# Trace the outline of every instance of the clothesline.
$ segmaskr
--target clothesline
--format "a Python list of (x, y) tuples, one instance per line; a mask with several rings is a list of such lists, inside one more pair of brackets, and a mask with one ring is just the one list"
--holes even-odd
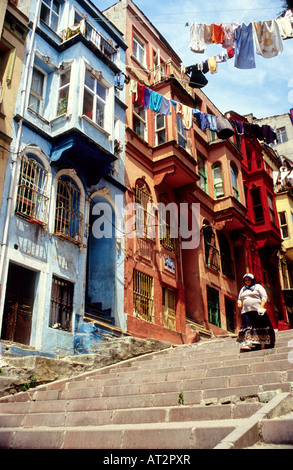
[(209, 71), (213, 73), (217, 72), (217, 64), (221, 62), (225, 62), (230, 58), (235, 57), (235, 67), (242, 69), (250, 69), (256, 67), (255, 58), (255, 53), (265, 58), (271, 58), (283, 53), (283, 40), (293, 38), (293, 11), (288, 9), (285, 15), (268, 21), (252, 21), (248, 25), (234, 22), (229, 25), (221, 24), (189, 23), (190, 31), (190, 42), (189, 46), (192, 52), (203, 54), (207, 49), (207, 45), (212, 44), (220, 44), (226, 51), (212, 57), (211, 58), (196, 64), (198, 70), (206, 73)]
[(195, 119), (201, 130), (209, 129), (217, 133), (219, 138), (225, 140), (235, 134), (251, 139), (257, 138), (264, 141), (268, 144), (274, 143), (276, 139), (276, 132), (268, 125), (261, 126), (240, 121), (228, 119), (221, 116), (217, 116), (207, 113), (201, 113), (197, 108), (193, 108), (183, 104), (178, 101), (164, 97), (163, 95), (150, 89), (143, 84), (131, 79), (129, 87), (129, 94), (132, 98), (132, 102), (142, 105), (144, 110), (151, 109), (157, 114), (165, 116), (172, 114), (171, 104), (177, 116), (182, 116), (182, 125), (186, 130), (190, 130)]

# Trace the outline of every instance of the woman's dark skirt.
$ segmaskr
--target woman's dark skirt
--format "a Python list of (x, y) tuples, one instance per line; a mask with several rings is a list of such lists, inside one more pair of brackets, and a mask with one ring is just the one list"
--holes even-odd
[(255, 349), (260, 349), (261, 344), (264, 344), (266, 349), (273, 348), (275, 344), (275, 333), (270, 321), (269, 317), (266, 312), (264, 315), (259, 315), (257, 311), (252, 311), (241, 314), (242, 323), (238, 334), (237, 341), (242, 348), (249, 346)]

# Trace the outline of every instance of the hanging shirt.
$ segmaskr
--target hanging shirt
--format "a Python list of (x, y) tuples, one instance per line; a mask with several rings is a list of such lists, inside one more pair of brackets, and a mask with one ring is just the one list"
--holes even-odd
[(144, 109), (148, 109), (149, 107), (150, 98), (152, 90), (148, 89), (150, 88), (145, 88), (144, 101)]
[(222, 28), (224, 36), (224, 40), (222, 44), (222, 47), (226, 49), (227, 49), (230, 47), (234, 46), (235, 34), (235, 30), (238, 28), (239, 24), (237, 23), (233, 23), (230, 25), (222, 25)]
[(145, 86), (138, 83), (137, 86), (137, 92), (136, 101), (144, 106), (144, 100), (145, 90)]
[(133, 97), (133, 103), (136, 99), (137, 95), (137, 82), (131, 79), (129, 89), (129, 96), (131, 96), (132, 92), (134, 96)]
[(216, 56), (216, 62), (218, 63), (222, 63), (228, 61), (229, 57), (227, 52), (222, 52)]
[(255, 60), (254, 42), (253, 31), (253, 24), (245, 25), (244, 23), (236, 29), (235, 34), (235, 67), (242, 69), (251, 69), (256, 67)]
[(255, 41), (256, 53), (260, 55), (265, 58), (269, 58), (274, 57), (282, 53), (283, 49), (283, 45), (281, 36), (279, 28), (275, 19), (270, 21), (265, 21), (253, 22), (253, 25), (255, 33)]
[(123, 91), (125, 82), (125, 74), (121, 72), (122, 73), (118, 73), (120, 74), (115, 75), (115, 79), (114, 83), (116, 88), (121, 91)]
[(188, 106), (184, 105), (182, 106), (183, 110), (183, 114), (182, 123), (184, 128), (188, 130), (191, 128), (192, 124), (192, 108)]
[(212, 41), (217, 44), (222, 44), (225, 38), (222, 28), (222, 24), (218, 25), (216, 24), (212, 24)]
[(286, 16), (278, 18), (277, 17), (276, 21), (278, 25), (280, 32), (281, 36), (283, 40), (288, 39), (293, 37), (293, 29), (290, 17), (289, 16)]
[(217, 125), (216, 116), (208, 114), (207, 113), (207, 118), (209, 123), (209, 127), (211, 131), (216, 131), (218, 130)]
[(215, 56), (208, 59), (208, 64), (211, 75), (212, 74), (216, 73), (218, 69), (217, 70), (217, 66), (216, 57)]
[(263, 131), (263, 135), (266, 142), (268, 144), (274, 143), (275, 140), (277, 140), (277, 138), (276, 134), (273, 130), (269, 125), (263, 125), (262, 127)]
[(163, 96), (161, 106), (159, 112), (162, 115), (171, 115), (171, 111), (170, 100), (164, 97)]
[(214, 26), (205, 24), (204, 27), (204, 42), (207, 44), (212, 44), (213, 42), (212, 37), (212, 33), (213, 27)]
[(189, 46), (191, 50), (192, 51), (196, 53), (203, 53), (206, 51), (207, 47), (205, 46), (204, 39), (204, 24), (192, 23), (194, 24), (190, 24), (190, 44)]
[(157, 113), (158, 113), (161, 107), (163, 96), (157, 92), (151, 91), (151, 94), (149, 104), (149, 108)]

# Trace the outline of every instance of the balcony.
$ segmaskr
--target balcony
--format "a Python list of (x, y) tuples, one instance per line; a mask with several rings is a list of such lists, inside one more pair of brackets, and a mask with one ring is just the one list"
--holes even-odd
[[(182, 72), (180, 68), (170, 59), (170, 60), (161, 63), (150, 70), (150, 86), (154, 86), (171, 78), (175, 79), (193, 99), (197, 100), (198, 99), (194, 89), (189, 86), (190, 78), (186, 73)], [(197, 88), (197, 92), (199, 91)]]
[(63, 30), (61, 34), (63, 42), (64, 42), (78, 35), (81, 35), (109, 60), (114, 63), (115, 63), (117, 55), (117, 51), (113, 45), (111, 44), (111, 40), (106, 39), (103, 35), (92, 27), (87, 21), (83, 19), (83, 20), (78, 23)]

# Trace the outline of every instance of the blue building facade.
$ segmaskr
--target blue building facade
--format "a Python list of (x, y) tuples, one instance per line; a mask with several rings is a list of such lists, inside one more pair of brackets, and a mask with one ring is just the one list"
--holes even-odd
[(16, 105), (10, 160), (7, 169), (0, 219), (2, 242), (0, 265), (1, 296), (0, 313), (1, 339), (25, 344), (47, 354), (58, 355), (89, 353), (98, 348), (100, 341), (114, 330), (122, 333), (126, 330), (124, 310), (124, 251), (123, 230), (124, 209), (125, 67), (126, 46), (122, 34), (106, 19), (93, 2), (86, 0), (20, 0), (18, 6), (31, 20), (21, 84)]

